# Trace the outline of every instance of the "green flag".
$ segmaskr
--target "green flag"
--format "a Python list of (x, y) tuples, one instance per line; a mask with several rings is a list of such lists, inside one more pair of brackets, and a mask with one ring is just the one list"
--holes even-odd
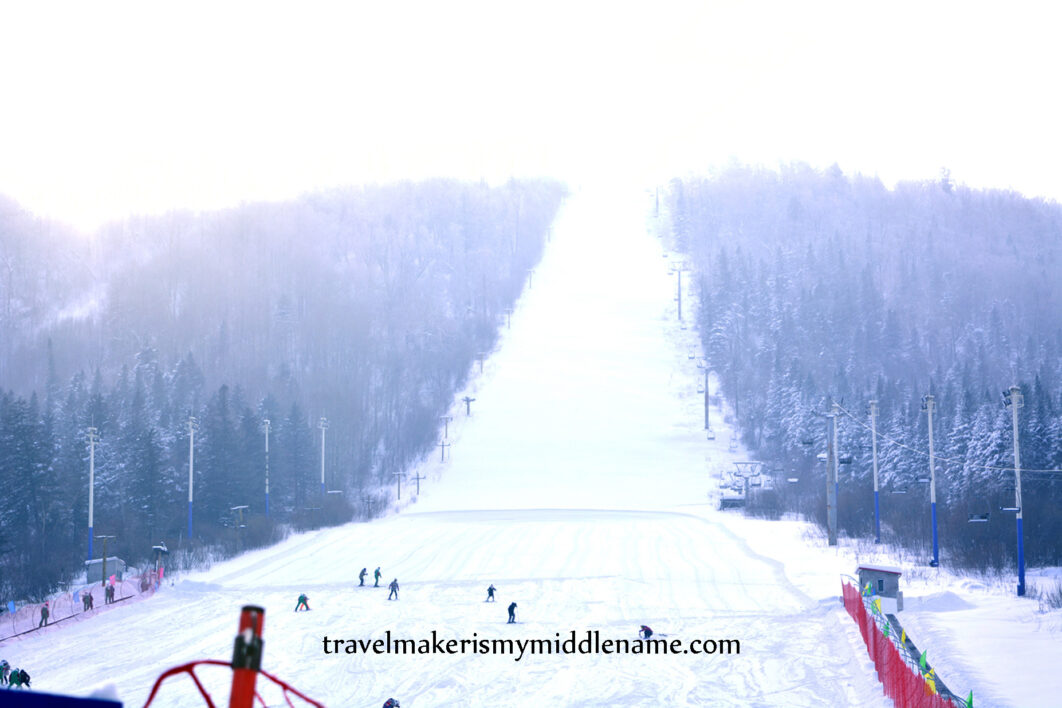
[(919, 661), (919, 665), (922, 672), (924, 673), (926, 669), (926, 656), (927, 652), (922, 652)]
[(889, 632), (890, 628), (888, 622), (885, 622), (883, 626), (883, 634), (885, 638), (889, 638)]
[(971, 690), (966, 701), (966, 708), (973, 708), (973, 697), (972, 690)]

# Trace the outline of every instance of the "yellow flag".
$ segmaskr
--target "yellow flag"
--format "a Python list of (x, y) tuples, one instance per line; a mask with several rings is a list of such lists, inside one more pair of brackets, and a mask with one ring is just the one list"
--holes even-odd
[(901, 645), (905, 645), (906, 643), (905, 630), (902, 630), (901, 635)]

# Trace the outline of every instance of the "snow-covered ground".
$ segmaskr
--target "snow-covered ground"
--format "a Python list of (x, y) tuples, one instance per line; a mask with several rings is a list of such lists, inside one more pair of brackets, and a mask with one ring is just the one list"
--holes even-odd
[[(432, 456), (417, 470), (426, 477), (418, 500), (410, 502), (411, 483), (404, 484), (402, 512), (379, 521), (308, 533), (176, 580), (152, 598), (0, 647), (0, 656), (29, 670), (38, 689), (84, 694), (92, 685), (111, 680), (128, 706), (141, 705), (155, 677), (167, 667), (198, 658), (229, 659), (239, 608), (248, 603), (266, 607), (264, 668), (330, 706), (378, 706), (393, 695), (405, 706), (755, 706), (887, 705), (855, 626), (839, 605), (840, 574), (853, 572), (854, 546), (831, 549), (803, 523), (756, 521), (716, 510), (717, 476), (746, 454), (728, 449), (732, 432), (713, 408), (717, 440), (705, 441), (698, 369), (688, 355), (697, 335), (676, 323), (675, 284), (659, 242), (647, 232), (644, 193), (612, 191), (576, 194), (565, 207), (548, 249), (497, 350), (466, 393), (476, 397), (470, 417), (457, 402), (447, 462)], [(963, 695), (973, 687), (977, 705), (1050, 706), (1062, 693), (1060, 612), (1038, 614), (1037, 605), (945, 576), (925, 576), (904, 589), (909, 609), (900, 618), (950, 687)], [(598, 630), (602, 639), (634, 639), (641, 623), (670, 639), (738, 639), (740, 655), (528, 655), (522, 656), (324, 654), (322, 639), (397, 639), (547, 639)], [(401, 583), (400, 601), (388, 602), (385, 588), (357, 588), (357, 572), (376, 567)], [(163, 692), (164, 706), (203, 705), (185, 679)], [(203, 673), (217, 697), (226, 695), (227, 671)], [(312, 612), (293, 613), (298, 593), (308, 594)], [(518, 624), (506, 625), (505, 606), (516, 601)], [(498, 603), (483, 602), (490, 583), (498, 588)]]

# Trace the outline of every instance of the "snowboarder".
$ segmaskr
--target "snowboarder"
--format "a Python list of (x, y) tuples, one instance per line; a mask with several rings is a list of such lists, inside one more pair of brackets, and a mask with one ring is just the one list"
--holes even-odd
[(396, 600), (398, 599), (398, 595), (399, 585), (396, 578), (389, 584), (390, 593), (388, 599), (389, 600), (393, 599)]
[(650, 639), (653, 634), (653, 632), (651, 628), (645, 625), (642, 625), (639, 634), (640, 637), (647, 640)]
[(383, 705), (383, 708), (401, 708), (398, 700), (393, 698), (389, 698)]
[(508, 607), (508, 623), (515, 623), (515, 611), (517, 607), (517, 603), (513, 602)]
[(487, 597), (486, 602), (494, 602), (495, 600), (494, 594), (496, 589), (491, 583), (487, 590)]
[(7, 660), (0, 660), (0, 686), (7, 685), (10, 672), (10, 666)]
[(381, 571), (378, 566), (374, 571), (375, 583), (374, 587), (379, 587), (379, 583), (382, 575)]
[(363, 568), (359, 575), (359, 587), (363, 587), (365, 584), (365, 580), (367, 573), (367, 569)]
[(49, 612), (48, 604), (46, 601), (40, 610), (40, 614), (41, 618), (39, 623), (38, 628), (45, 626), (47, 626), (48, 622)]
[(298, 598), (298, 602), (295, 611), (297, 612), (301, 608), (307, 611), (311, 609), (308, 606), (308, 597), (304, 594), (300, 594)]

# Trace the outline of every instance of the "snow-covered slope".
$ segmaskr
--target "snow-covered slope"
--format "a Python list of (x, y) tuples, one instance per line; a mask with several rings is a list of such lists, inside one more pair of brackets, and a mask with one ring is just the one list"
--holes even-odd
[[(687, 354), (696, 336), (675, 323), (674, 284), (658, 242), (646, 232), (644, 195), (611, 190), (603, 197), (583, 192), (573, 197), (495, 355), (471, 386), (472, 416), (455, 404), (448, 461), (426, 460), (420, 498), (389, 519), (308, 533), (178, 580), (147, 601), (114, 609), (70, 627), (56, 628), (0, 649), (13, 665), (26, 665), (40, 689), (77, 692), (106, 679), (114, 682), (127, 705), (141, 705), (157, 673), (192, 658), (229, 658), (240, 605), (251, 603), (266, 607), (264, 667), (330, 706), (378, 706), (392, 694), (407, 708), (430, 706), (886, 705), (854, 625), (837, 604), (838, 573), (852, 568), (842, 553), (802, 550), (798, 524), (746, 521), (715, 510), (712, 475), (743, 454), (728, 452), (729, 432), (716, 408), (718, 440), (705, 441), (696, 367)], [(627, 655), (423, 656), (324, 654), (322, 639), (397, 639), (550, 639), (597, 630), (602, 639), (634, 639), (641, 623), (670, 639), (739, 639), (740, 655), (631, 656)], [(203, 705), (183, 680), (163, 694), (165, 706)], [(382, 588), (357, 588), (357, 572), (382, 565)], [(222, 697), (227, 675), (220, 669), (205, 677)], [(394, 577), (401, 583), (400, 600), (389, 603), (384, 587)], [(298, 593), (309, 594), (311, 613), (293, 613)], [(516, 601), (519, 624), (506, 625), (505, 606)], [(483, 602), (490, 582), (498, 588), (498, 603)]]

